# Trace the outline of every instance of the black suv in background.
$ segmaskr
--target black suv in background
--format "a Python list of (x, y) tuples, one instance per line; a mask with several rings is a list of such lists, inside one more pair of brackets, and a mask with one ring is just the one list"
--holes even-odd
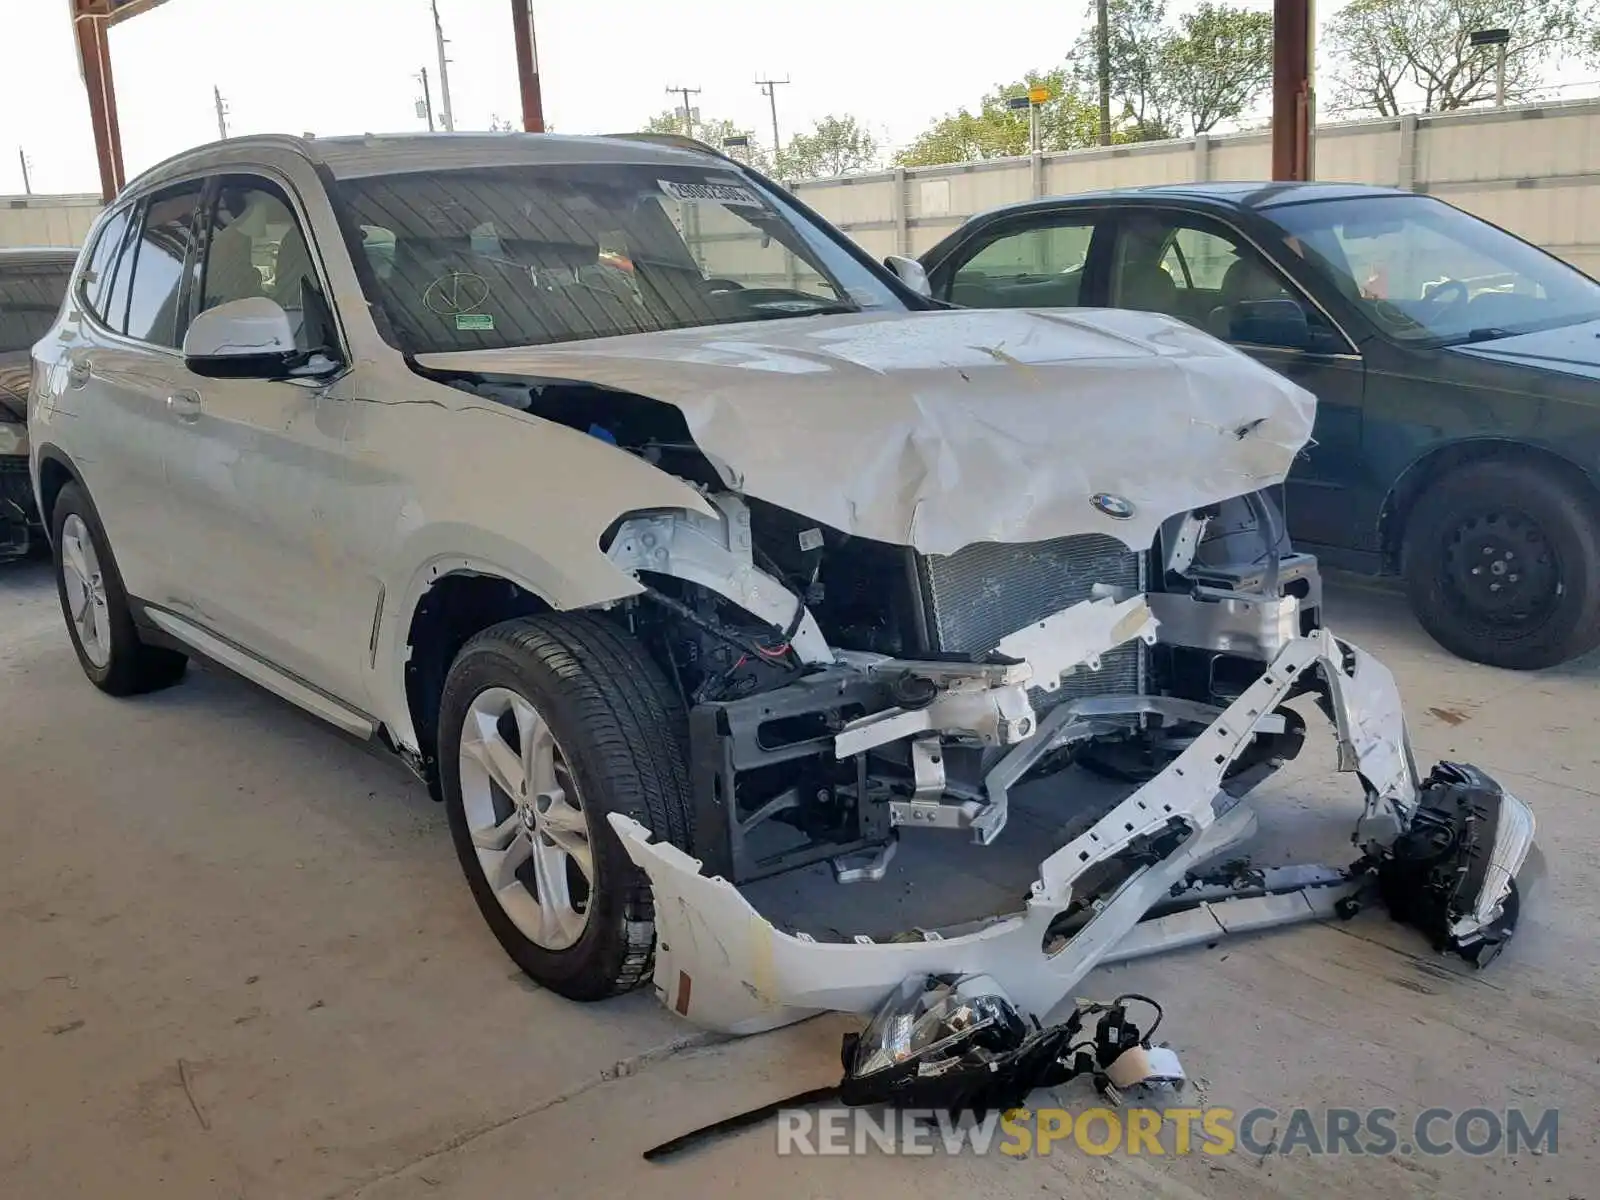
[(1294, 542), (1327, 565), (1373, 574), (1399, 573), (1420, 622), (1441, 645), (1464, 658), (1512, 669), (1548, 668), (1600, 645), (1600, 282), (1500, 228), (1433, 197), (1366, 185), (1246, 182), (1170, 185), (1084, 194), (1017, 204), (975, 216), (920, 258), (934, 298), (969, 307), (1120, 307), (1169, 313), (1226, 340), (1317, 395), (1315, 431), (1286, 485), (1288, 523)]
[(30, 348), (48, 331), (58, 313), (78, 251), (71, 248), (0, 248), (0, 561), (25, 554), (39, 530), (28, 470), (27, 410), (31, 376)]

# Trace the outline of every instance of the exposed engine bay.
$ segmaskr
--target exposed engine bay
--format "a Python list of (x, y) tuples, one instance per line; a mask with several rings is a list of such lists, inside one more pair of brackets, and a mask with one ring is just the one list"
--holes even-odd
[[(599, 548), (643, 590), (614, 609), (663, 666), (685, 703), (694, 807), (691, 846), (672, 846), (624, 815), (609, 819), (655, 891), (658, 991), (673, 1010), (709, 1028), (752, 1033), (826, 1008), (868, 1013), (909, 975), (986, 973), (1027, 1015), (1044, 1017), (1094, 965), (1249, 930), (1352, 912), (1377, 885), (1392, 914), (1425, 928), (1436, 944), (1482, 964), (1510, 934), (1517, 906), (1512, 879), (1532, 844), (1532, 814), (1480, 773), (1417, 775), (1394, 679), (1375, 659), (1323, 629), (1317, 563), (1289, 546), (1276, 489), (1249, 492), (1162, 518), (1149, 545), (1094, 531), (1023, 544), (977, 542), (945, 555), (855, 535), (738, 490), (738, 473), (701, 453), (676, 407), (608, 388), (480, 376), (450, 379), (455, 386), (589, 433), (695, 485), (714, 515), (675, 510), (628, 513), (609, 529)], [(884, 878), (903, 837), (959, 838), (984, 848), (1003, 836), (1015, 787), (1060, 777), (1063, 807), (1075, 805), (1070, 766), (1137, 786), (1042, 862), (1021, 911), (939, 929), (898, 930), (890, 941), (781, 931), (739, 891), (753, 882), (826, 862), (836, 882), (866, 889)], [(1341, 768), (1360, 779), (1364, 805), (1355, 864), (1218, 872), (1216, 861), (1255, 829), (1246, 794), (1300, 751), (1307, 723), (1287, 702), (1309, 695), (1333, 727)], [(1130, 498), (1104, 491), (1083, 498), (1103, 528), (1115, 528), (1136, 509)], [(1439, 801), (1442, 788), (1471, 789), (1469, 800)]]

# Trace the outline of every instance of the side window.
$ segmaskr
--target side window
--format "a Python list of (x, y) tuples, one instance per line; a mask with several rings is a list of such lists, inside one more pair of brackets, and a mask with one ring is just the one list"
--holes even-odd
[(113, 212), (104, 225), (96, 241), (83, 275), (82, 298), (84, 304), (98, 321), (121, 331), (123, 314), (118, 313), (113, 320), (108, 305), (120, 252), (126, 233), (132, 206)]
[(121, 240), (120, 248), (113, 251), (113, 260), (109, 268), (112, 273), (105, 299), (106, 309), (106, 325), (120, 333), (125, 332), (135, 258), (134, 247), (137, 241), (140, 217), (144, 206), (142, 202), (136, 207), (130, 208), (128, 227)]
[(307, 239), (284, 193), (269, 181), (252, 177), (227, 177), (218, 188), (212, 208), (197, 311), (205, 311), (231, 301), (254, 297), (270, 298), (288, 313), (299, 350), (311, 349), (314, 341), (319, 348), (326, 339), (309, 334), (302, 284), (321, 295)]
[(132, 274), (128, 299), (126, 333), (130, 337), (165, 347), (178, 348), (185, 323), (182, 311), (184, 267), (194, 245), (196, 212), (201, 189), (197, 182), (156, 195), (146, 204), (137, 239), (124, 257), (132, 259)]
[(987, 243), (955, 270), (948, 281), (946, 299), (965, 307), (1072, 307), (1078, 305), (1085, 266), (1094, 230), (1093, 218), (1083, 217), (1006, 233)]
[[(1227, 231), (1179, 214), (1137, 214), (1123, 219), (1113, 255), (1110, 293), (1112, 306), (1164, 313), (1179, 318), (1223, 340), (1249, 345), (1284, 346), (1299, 349), (1330, 349), (1343, 341), (1317, 310), (1308, 306), (1282, 273), (1249, 243)], [(1283, 327), (1281, 307), (1276, 313), (1256, 307), (1265, 301), (1287, 301), (1304, 314), (1305, 328), (1298, 333)]]

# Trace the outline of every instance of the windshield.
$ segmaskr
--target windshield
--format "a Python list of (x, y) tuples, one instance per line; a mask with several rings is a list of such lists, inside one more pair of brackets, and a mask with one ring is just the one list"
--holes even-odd
[(351, 249), (371, 266), (368, 300), (383, 314), (400, 349), (417, 353), (523, 346), (744, 321), (902, 307), (889, 285), (769, 190), (736, 169), (611, 164), (455, 170), (345, 179), (337, 187), (362, 239)]
[(41, 262), (37, 263), (16, 263), (0, 265), (0, 354), (27, 351), (47, 333), (60, 308), (72, 270), (72, 262)]
[(1272, 219), (1314, 253), (1306, 256), (1385, 332), (1398, 340), (1442, 344), (1483, 340), (1600, 318), (1600, 285), (1563, 262), (1458, 209), (1426, 196), (1373, 196), (1285, 205), (1270, 210)]

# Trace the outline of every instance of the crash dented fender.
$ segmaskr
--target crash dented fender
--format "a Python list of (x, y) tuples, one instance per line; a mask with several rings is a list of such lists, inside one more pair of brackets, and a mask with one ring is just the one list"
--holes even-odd
[[(620, 813), (608, 817), (627, 852), (651, 881), (657, 930), (655, 985), (666, 1005), (699, 1026), (742, 1035), (787, 1024), (822, 1010), (869, 1013), (904, 979), (918, 973), (988, 974), (998, 981), (1022, 1010), (1043, 1018), (1070, 995), (1078, 981), (1113, 950), (1171, 885), (1254, 830), (1254, 810), (1222, 792), (1223, 774), (1306, 671), (1320, 670), (1329, 685), (1341, 769), (1358, 772), (1371, 788), (1365, 818), (1395, 828), (1416, 804), (1419, 786), (1397, 688), (1390, 672), (1367, 653), (1320, 630), (1286, 644), (1263, 674), (1168, 767), (1113, 808), (1092, 827), (1043, 861), (1024, 911), (955, 937), (924, 933), (919, 941), (827, 943), (775, 929), (726, 879), (702, 875), (700, 862)], [(1071, 904), (1075, 880), (1134, 841), (1167, 829), (1175, 819), (1185, 827), (1184, 841), (1158, 862), (1135, 871), (1062, 946), (1045, 950), (1050, 924)]]

